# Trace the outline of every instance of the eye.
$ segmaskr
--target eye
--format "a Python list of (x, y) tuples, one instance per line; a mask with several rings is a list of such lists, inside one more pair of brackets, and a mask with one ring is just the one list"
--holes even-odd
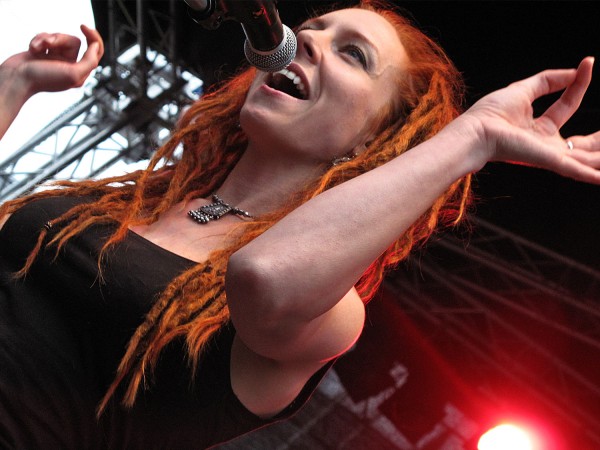
[(348, 44), (340, 50), (345, 53), (360, 63), (363, 68), (367, 70), (367, 59), (363, 50), (359, 47), (353, 44)]

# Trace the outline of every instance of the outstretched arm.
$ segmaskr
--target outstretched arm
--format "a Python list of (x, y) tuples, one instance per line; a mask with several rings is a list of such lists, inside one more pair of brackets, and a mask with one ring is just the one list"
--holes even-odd
[[(558, 131), (577, 109), (591, 80), (593, 58), (585, 58), (577, 69), (545, 71), (486, 96), (434, 137), (380, 167), (321, 194), (294, 211), (262, 235), (231, 256), (227, 280), (227, 291), (232, 320), (245, 343), (257, 352), (275, 359), (326, 358), (349, 343), (350, 327), (357, 328), (351, 316), (354, 307), (341, 307), (340, 298), (349, 305), (354, 303), (347, 294), (369, 265), (416, 221), (455, 180), (480, 169), (489, 161), (502, 161), (536, 166), (585, 182), (600, 184), (600, 132), (587, 136), (569, 137), (575, 147), (571, 150)], [(532, 104), (537, 98), (562, 90), (564, 94), (541, 116), (534, 119)]]
[(81, 86), (91, 71), (97, 66), (104, 51), (103, 42), (97, 31), (82, 25), (81, 29), (86, 38), (88, 47), (81, 60), (76, 61), (81, 43), (79, 39), (73, 36), (58, 33), (54, 34), (42, 33), (35, 36), (32, 40), (27, 51), (14, 55), (0, 65), (0, 138), (2, 137), (26, 101), (33, 95), (41, 91), (54, 92)]

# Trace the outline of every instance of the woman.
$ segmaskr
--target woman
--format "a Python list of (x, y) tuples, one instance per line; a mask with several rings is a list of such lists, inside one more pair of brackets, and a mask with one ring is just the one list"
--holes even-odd
[[(2, 357), (8, 369), (0, 379), (0, 442), (8, 447), (205, 448), (292, 414), (302, 405), (332, 362), (357, 340), (364, 320), (364, 306), (380, 283), (385, 269), (402, 259), (440, 225), (458, 223), (468, 205), (470, 174), (491, 161), (511, 161), (538, 166), (587, 182), (600, 183), (600, 133), (563, 140), (558, 130), (577, 108), (590, 82), (593, 60), (587, 57), (577, 69), (546, 71), (491, 94), (459, 116), (461, 85), (457, 72), (437, 46), (389, 8), (367, 0), (357, 8), (339, 10), (308, 21), (298, 31), (299, 55), (284, 74), (272, 75), (247, 71), (197, 103), (184, 114), (170, 141), (156, 153), (148, 170), (107, 180), (65, 184), (59, 191), (46, 191), (5, 204), (0, 215), (10, 215), (0, 232), (0, 259), (2, 275)], [(77, 63), (71, 37), (42, 35), (33, 40), (29, 51), (8, 60), (0, 72), (0, 91), (10, 103), (0, 123), (4, 129), (26, 98), (39, 90), (76, 86), (103, 53), (100, 37), (85, 27), (89, 50)], [(532, 118), (531, 103), (542, 95), (566, 89), (542, 117)], [(220, 199), (235, 207), (219, 219), (216, 210), (226, 210)], [(180, 142), (184, 148), (180, 161), (172, 157)]]

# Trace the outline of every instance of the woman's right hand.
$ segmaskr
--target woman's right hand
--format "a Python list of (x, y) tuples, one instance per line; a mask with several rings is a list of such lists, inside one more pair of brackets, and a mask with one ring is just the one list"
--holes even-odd
[(76, 61), (81, 43), (77, 37), (58, 33), (53, 34), (43, 33), (36, 35), (32, 40), (27, 51), (13, 55), (0, 65), (0, 138), (2, 137), (17, 115), (23, 105), (30, 97), (39, 92), (54, 92), (82, 86), (92, 70), (97, 67), (104, 52), (103, 40), (97, 31), (82, 25), (81, 29), (86, 38), (88, 47), (81, 60)]
[(0, 75), (5, 79), (11, 75), (15, 81), (24, 84), (20, 87), (25, 90), (27, 98), (38, 92), (54, 92), (82, 86), (92, 70), (97, 66), (104, 52), (103, 40), (97, 31), (82, 25), (81, 29), (86, 38), (88, 47), (81, 60), (76, 61), (81, 43), (77, 37), (59, 33), (54, 34), (42, 33), (35, 36), (32, 40), (27, 51), (14, 55), (6, 60), (0, 67)]

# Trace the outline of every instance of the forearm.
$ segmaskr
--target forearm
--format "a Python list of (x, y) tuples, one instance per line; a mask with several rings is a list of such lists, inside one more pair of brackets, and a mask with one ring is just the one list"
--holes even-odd
[(323, 193), (291, 213), (269, 230), (232, 256), (230, 277), (239, 274), (246, 295), (260, 306), (294, 310), (300, 320), (309, 320), (327, 311), (351, 288), (366, 269), (389, 245), (400, 237), (457, 179), (482, 167), (486, 160), (477, 146), (476, 129), (466, 131), (459, 126), (454, 125), (446, 128), (439, 135), (390, 162), (378, 168)]
[(4, 69), (0, 67), (0, 139), (1, 139), (18, 114), (21, 108), (31, 95), (25, 83), (17, 76), (16, 71), (9, 69)]

